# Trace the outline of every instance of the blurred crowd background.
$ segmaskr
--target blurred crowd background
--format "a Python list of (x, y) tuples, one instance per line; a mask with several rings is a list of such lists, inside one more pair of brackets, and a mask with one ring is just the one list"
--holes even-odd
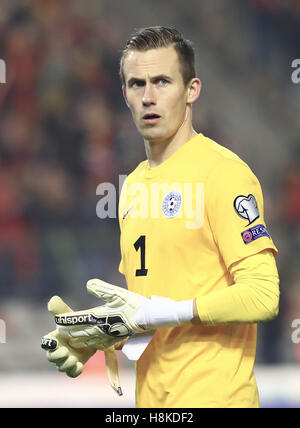
[[(203, 91), (193, 110), (194, 128), (234, 151), (248, 163), (261, 182), (265, 201), (265, 216), (269, 230), (279, 250), (277, 262), (281, 280), (281, 298), (280, 313), (276, 321), (260, 326), (257, 362), (263, 364), (287, 364), (300, 362), (300, 352), (291, 339), (291, 321), (300, 318), (300, 125), (300, 86), (292, 82), (292, 61), (300, 56), (300, 0), (251, 0), (169, 1), (43, 0), (14, 0), (0, 4), (0, 57), (6, 62), (6, 84), (0, 84), (0, 318), (6, 321), (7, 344), (0, 344), (1, 371), (40, 365), (28, 350), (26, 361), (12, 357), (12, 352), (20, 347), (10, 348), (10, 338), (21, 338), (20, 328), (27, 322), (34, 329), (45, 327), (48, 332), (46, 305), (52, 295), (59, 294), (76, 308), (95, 301), (86, 296), (85, 282), (93, 276), (124, 285), (124, 280), (118, 272), (120, 255), (118, 218), (100, 219), (95, 212), (100, 196), (96, 194), (98, 184), (105, 182), (113, 183), (119, 191), (119, 175), (128, 174), (145, 158), (143, 143), (132, 122), (130, 114), (123, 100), (118, 71), (121, 50), (134, 29), (150, 25), (167, 25), (177, 27), (194, 44), (198, 75), (203, 83)], [(39, 348), (39, 339), (27, 333), (26, 341)], [(34, 322), (27, 313), (34, 310)]]

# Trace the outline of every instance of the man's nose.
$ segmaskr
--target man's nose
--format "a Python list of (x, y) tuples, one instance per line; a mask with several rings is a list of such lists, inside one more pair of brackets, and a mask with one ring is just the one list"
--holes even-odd
[(156, 103), (155, 92), (154, 94), (154, 89), (151, 84), (152, 83), (146, 83), (144, 93), (142, 101), (144, 106), (147, 106), (152, 105)]

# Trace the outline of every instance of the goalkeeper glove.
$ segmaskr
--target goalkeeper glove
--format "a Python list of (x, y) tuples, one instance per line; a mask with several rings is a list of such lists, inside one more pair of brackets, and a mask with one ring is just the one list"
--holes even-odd
[[(59, 333), (57, 329), (44, 336), (42, 339), (41, 347), (47, 351), (48, 361), (55, 363), (60, 372), (65, 372), (70, 377), (78, 377), (82, 372), (86, 361), (96, 352), (96, 348), (87, 348), (80, 350), (75, 350)], [(48, 303), (48, 309), (54, 316), (62, 312), (73, 312), (58, 296), (54, 296)]]
[[(59, 330), (55, 330), (42, 338), (42, 348), (47, 350), (47, 356), (49, 361), (55, 364), (61, 372), (65, 372), (70, 377), (76, 377), (80, 375), (84, 368), (84, 364), (93, 356), (97, 349), (103, 349), (104, 349), (106, 366), (107, 374), (112, 388), (120, 395), (122, 395), (122, 391), (120, 385), (117, 360), (114, 347), (115, 339), (109, 338), (111, 342), (106, 341), (107, 347), (103, 348), (103, 342), (99, 347), (95, 346), (89, 346), (85, 343), (81, 348), (79, 342), (75, 340), (76, 350), (70, 343), (66, 338), (59, 334)], [(66, 313), (70, 313), (74, 312), (57, 296), (55, 296), (48, 302), (48, 310), (55, 316), (62, 312)], [(122, 343), (118, 341), (116, 348), (117, 350)]]
[(132, 333), (140, 333), (162, 327), (172, 327), (191, 322), (194, 316), (193, 311), (193, 300), (185, 300), (178, 302), (165, 297), (152, 296), (148, 299), (140, 295), (97, 279), (91, 279), (87, 284), (88, 292), (106, 301), (105, 307), (109, 310), (114, 310), (116, 314), (124, 318), (125, 326), (124, 328), (128, 328)]
[(55, 318), (58, 330), (63, 336), (68, 336), (73, 338), (82, 336), (83, 326), (88, 324), (90, 328), (85, 330), (94, 334), (98, 331), (98, 335), (107, 335), (119, 338), (130, 336), (135, 333), (143, 333), (161, 327), (169, 327), (191, 322), (193, 318), (193, 300), (188, 300), (177, 302), (171, 299), (162, 297), (154, 296), (148, 299), (141, 295), (127, 290), (123, 288), (110, 284), (98, 279), (88, 280), (87, 287), (88, 292), (105, 301), (104, 305), (85, 311), (76, 312), (75, 315), (61, 314)]

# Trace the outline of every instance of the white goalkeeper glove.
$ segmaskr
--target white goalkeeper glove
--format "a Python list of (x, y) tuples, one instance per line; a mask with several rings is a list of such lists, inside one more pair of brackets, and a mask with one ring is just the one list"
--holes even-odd
[[(47, 351), (47, 356), (48, 360), (56, 365), (60, 372), (65, 372), (70, 377), (77, 377), (83, 372), (84, 365), (91, 356), (96, 352), (96, 348), (87, 347), (82, 350), (75, 350), (59, 333), (57, 329), (44, 336), (42, 339), (41, 347)], [(63, 301), (59, 296), (55, 296), (48, 302), (48, 309), (53, 315), (57, 315), (62, 312), (67, 313), (65, 312), (71, 313), (72, 311)]]
[[(43, 337), (41, 347), (47, 351), (48, 361), (55, 364), (59, 370), (59, 371), (64, 372), (70, 377), (76, 377), (80, 375), (84, 369), (84, 365), (95, 353), (97, 349), (104, 350), (107, 374), (112, 388), (120, 395), (122, 395), (122, 391), (120, 385), (117, 359), (115, 353), (115, 349), (114, 344), (116, 343), (116, 349), (120, 344), (120, 338), (117, 343), (116, 342), (116, 338), (108, 337), (106, 341), (106, 347), (104, 346), (103, 341), (97, 346), (90, 346), (86, 343), (81, 347), (79, 342), (75, 338), (75, 343), (60, 334), (58, 330), (55, 330)], [(73, 313), (72, 309), (62, 301), (61, 297), (55, 296), (48, 302), (48, 309), (54, 316), (58, 316), (61, 312), (70, 314)]]
[(101, 306), (81, 311), (60, 313), (55, 316), (55, 322), (60, 336), (67, 340), (75, 348), (81, 348), (94, 346), (98, 349), (105, 349), (135, 333), (144, 333), (146, 329), (135, 323), (134, 316), (137, 307), (142, 301), (147, 302), (146, 298), (135, 293), (130, 292), (122, 288), (104, 282), (99, 280), (90, 280), (87, 284), (87, 291), (99, 298), (103, 299), (106, 303)]
[(93, 279), (87, 282), (88, 292), (106, 301), (105, 307), (115, 311), (115, 313), (124, 318), (125, 324), (124, 328), (128, 328), (133, 333), (139, 333), (153, 330), (157, 328), (177, 326), (185, 323), (189, 323), (193, 318), (193, 300), (175, 301), (169, 298), (154, 296), (147, 298), (141, 295), (113, 285), (97, 279)]
[(57, 367), (59, 371), (64, 372), (70, 377), (74, 378), (80, 375), (84, 369), (84, 365), (92, 355), (96, 352), (96, 348), (86, 348), (83, 350), (76, 350), (69, 345), (66, 340), (60, 337), (57, 330), (45, 335), (42, 339), (42, 348), (47, 351), (47, 357), (49, 362), (54, 363)]
[(98, 335), (98, 341), (108, 335), (119, 339), (137, 333), (143, 333), (161, 327), (166, 327), (177, 326), (185, 323), (189, 323), (193, 318), (193, 300), (188, 300), (177, 302), (169, 298), (154, 296), (148, 299), (141, 295), (127, 290), (121, 287), (110, 284), (98, 279), (88, 280), (87, 287), (88, 292), (105, 301), (104, 305), (84, 311), (77, 312), (73, 314), (61, 314), (55, 317), (55, 321), (58, 327), (58, 331), (64, 336), (80, 339), (84, 334), (89, 334), (94, 341)]

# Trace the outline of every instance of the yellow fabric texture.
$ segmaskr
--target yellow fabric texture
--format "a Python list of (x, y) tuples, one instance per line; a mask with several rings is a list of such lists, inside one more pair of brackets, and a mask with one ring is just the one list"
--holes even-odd
[[(196, 298), (201, 314), (211, 323), (215, 316), (213, 303), (204, 301), (218, 292), (229, 290), (235, 281), (243, 277), (242, 269), (235, 268), (235, 263), (266, 250), (276, 255), (277, 250), (270, 236), (261, 235), (257, 239), (245, 242), (242, 236), (250, 228), (261, 225), (265, 228), (262, 191), (258, 180), (246, 163), (229, 150), (200, 133), (181, 147), (163, 163), (151, 169), (147, 161), (142, 162), (126, 179), (121, 193), (119, 205), (121, 259), (119, 270), (125, 275), (128, 289), (148, 297), (154, 295), (171, 298), (177, 301)], [(243, 317), (243, 322), (213, 325), (201, 324), (158, 329), (147, 348), (136, 364), (136, 407), (259, 407), (258, 394), (253, 370), (256, 348), (256, 324), (247, 323)], [(241, 196), (247, 199), (255, 197), (259, 216), (253, 221), (245, 218), (234, 209), (234, 202)], [(236, 311), (235, 304), (246, 306), (237, 297), (233, 306)], [(171, 206), (175, 199), (176, 208), (172, 214)], [(259, 307), (255, 319), (260, 321)], [(263, 310), (260, 317), (266, 318)], [(262, 292), (256, 298), (264, 297)]]
[(279, 280), (277, 268), (273, 254), (269, 250), (265, 250), (257, 254), (248, 257), (234, 264), (230, 268), (230, 272), (234, 282), (233, 286), (200, 297), (196, 300), (199, 317), (202, 323), (213, 325), (227, 323), (254, 323), (271, 320), (278, 314), (279, 306)]

